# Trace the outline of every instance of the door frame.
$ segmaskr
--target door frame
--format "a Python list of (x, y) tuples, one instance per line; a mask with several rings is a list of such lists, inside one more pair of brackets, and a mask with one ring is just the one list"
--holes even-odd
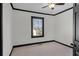
[(3, 29), (2, 22), (3, 24), (2, 20), (3, 16), (2, 18), (3, 13), (2, 9), (3, 10), (2, 2), (1, 4), (0, 2), (0, 30), (1, 28), (0, 35), (0, 56), (3, 56), (3, 32), (2, 27)]
[[(73, 44), (74, 42), (73, 47), (73, 56), (78, 56), (76, 55), (76, 51), (75, 48), (76, 50), (75, 46), (76, 48), (75, 41), (77, 41), (76, 38), (76, 16), (77, 12), (76, 7), (77, 9), (76, 5), (77, 7), (77, 3), (74, 3), (73, 6), (73, 25), (74, 23), (73, 27), (74, 25), (73, 30), (74, 28), (73, 33), (74, 31), (73, 40)], [(79, 42), (79, 41), (78, 40), (78, 42)]]

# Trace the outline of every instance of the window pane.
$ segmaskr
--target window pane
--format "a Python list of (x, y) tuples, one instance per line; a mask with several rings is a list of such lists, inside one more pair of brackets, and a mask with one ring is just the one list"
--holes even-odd
[(40, 37), (44, 37), (44, 18), (42, 17), (38, 17), (32, 16), (31, 19), (31, 24), (32, 22), (31, 26), (33, 27), (31, 29), (32, 33), (31, 31), (32, 35), (31, 36), (33, 37), (31, 38)]
[(40, 19), (35, 19), (34, 17), (33, 22), (33, 36), (41, 36), (42, 34), (42, 20)]

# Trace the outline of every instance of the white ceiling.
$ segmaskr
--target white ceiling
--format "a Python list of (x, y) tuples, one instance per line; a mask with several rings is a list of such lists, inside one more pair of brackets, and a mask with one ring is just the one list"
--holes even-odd
[(62, 11), (71, 7), (73, 7), (73, 4), (71, 3), (64, 3), (66, 4), (59, 6), (61, 5), (56, 5), (54, 9), (52, 11), (49, 7), (43, 8), (42, 7), (49, 4), (45, 3), (13, 3), (13, 6), (16, 8), (27, 10), (39, 12), (51, 14), (55, 14)]

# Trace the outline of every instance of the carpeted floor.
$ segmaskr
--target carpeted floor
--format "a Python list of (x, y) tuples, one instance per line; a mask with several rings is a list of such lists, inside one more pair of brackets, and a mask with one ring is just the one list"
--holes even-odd
[(73, 55), (73, 51), (72, 48), (70, 48), (60, 44), (53, 42), (49, 42), (51, 43), (46, 43), (33, 45), (20, 47), (14, 48), (13, 52), (12, 52), (11, 56), (72, 56)]

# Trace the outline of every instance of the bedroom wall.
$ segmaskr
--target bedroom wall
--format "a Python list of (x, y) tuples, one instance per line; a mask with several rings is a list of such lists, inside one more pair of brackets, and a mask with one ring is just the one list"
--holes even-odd
[[(20, 11), (14, 10), (13, 13), (13, 22), (12, 20), (13, 26), (12, 25), (13, 29), (12, 27), (13, 31), (12, 29), (13, 33), (13, 45), (18, 45), (32, 43), (45, 41), (54, 40), (55, 38), (55, 21), (54, 16), (45, 15), (33, 13), (31, 13)], [(44, 32), (45, 36), (44, 37), (36, 38), (31, 38), (31, 16), (44, 17), (44, 30), (45, 28)]]
[(55, 26), (56, 24), (55, 31), (56, 29), (55, 33), (56, 31), (55, 36), (56, 34), (55, 40), (56, 40), (65, 44), (70, 45), (72, 42), (73, 44), (73, 9), (69, 10), (60, 14), (56, 16), (55, 17)]
[[(13, 43), (14, 45), (18, 45), (30, 43), (39, 42), (43, 41), (56, 40), (62, 43), (69, 45), (72, 43), (73, 43), (73, 10), (71, 10), (73, 9), (69, 10), (65, 12), (55, 16), (51, 16), (39, 14), (31, 13), (20, 11), (14, 10), (13, 15), (13, 22), (12, 20), (13, 24)], [(46, 37), (36, 38), (31, 38), (31, 16), (45, 17), (44, 18), (44, 22), (45, 20), (44, 25), (45, 23), (44, 27), (45, 31), (44, 29), (45, 34), (44, 32), (45, 36)]]

